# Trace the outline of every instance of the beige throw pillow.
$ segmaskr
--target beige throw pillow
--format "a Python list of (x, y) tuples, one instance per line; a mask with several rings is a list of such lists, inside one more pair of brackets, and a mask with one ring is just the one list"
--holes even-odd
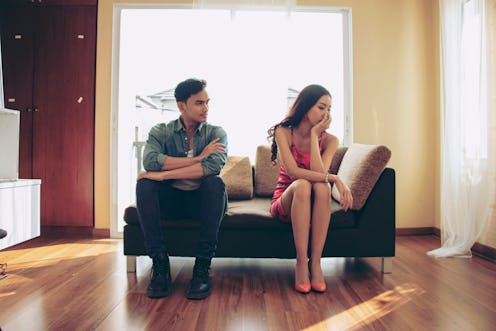
[(279, 174), (279, 163), (273, 165), (271, 159), (271, 145), (259, 145), (256, 150), (255, 173), (255, 195), (263, 197), (271, 197), (275, 189), (277, 181)]
[[(352, 210), (358, 210), (362, 208), (366, 201), (377, 180), (389, 161), (392, 152), (386, 147), (382, 145), (353, 144), (348, 149), (344, 155), (338, 170), (337, 174), (350, 189), (353, 197), (353, 201)], [(340, 201), (340, 196), (336, 185), (333, 185), (332, 191), (332, 195), (335, 200)]]
[(229, 199), (251, 199), (253, 196), (253, 184), (252, 167), (248, 157), (228, 156), (226, 163), (221, 171), (220, 175), (224, 180)]

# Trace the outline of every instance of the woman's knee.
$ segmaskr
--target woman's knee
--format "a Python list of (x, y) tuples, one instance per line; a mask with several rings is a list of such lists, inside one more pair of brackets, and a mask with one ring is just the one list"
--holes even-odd
[(293, 184), (294, 196), (300, 198), (306, 198), (310, 199), (312, 191), (312, 183), (309, 181), (305, 179), (298, 179), (293, 182)]
[(328, 200), (331, 198), (331, 187), (329, 184), (325, 183), (314, 183), (312, 186), (312, 190), (314, 198), (322, 198)]

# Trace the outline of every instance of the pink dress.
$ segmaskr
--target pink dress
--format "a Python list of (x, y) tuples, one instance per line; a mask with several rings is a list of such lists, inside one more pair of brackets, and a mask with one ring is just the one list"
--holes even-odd
[[(280, 173), (272, 199), (270, 208), (270, 212), (273, 217), (286, 222), (291, 222), (290, 215), (286, 214), (282, 206), (280, 197), (293, 181), (287, 173), (285, 169), (281, 163), (280, 168)], [(299, 168), (310, 169), (310, 152), (305, 153), (299, 151), (294, 143), (293, 130), (291, 130), (291, 144), (290, 146), (291, 152)], [(319, 147), (321, 153), (322, 151), (321, 138), (319, 138)]]

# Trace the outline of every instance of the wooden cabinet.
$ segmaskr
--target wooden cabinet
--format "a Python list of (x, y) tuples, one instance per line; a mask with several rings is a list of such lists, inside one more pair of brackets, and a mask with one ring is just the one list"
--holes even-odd
[(5, 107), (21, 111), (20, 158), (19, 178), (38, 178), (42, 180), (41, 195), (41, 224), (47, 226), (76, 226), (93, 227), (94, 93), (95, 85), (96, 1), (44, 1), (25, 4), (25, 1), (8, 1), (0, 6), (0, 20)]
[(0, 8), (1, 48), (2, 52), (4, 91), (4, 103), (6, 108), (19, 110), (21, 114), (20, 136), (19, 149), (19, 178), (33, 178), (32, 166), (31, 155), (32, 157), (33, 107), (33, 102), (32, 95), (34, 66), (33, 68), (34, 56), (34, 26), (25, 22), (34, 22), (34, 6), (28, 6), (19, 8), (15, 7), (9, 8)]

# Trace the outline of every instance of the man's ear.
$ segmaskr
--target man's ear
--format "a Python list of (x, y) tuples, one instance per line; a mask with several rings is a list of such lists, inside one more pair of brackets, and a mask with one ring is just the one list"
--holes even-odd
[(183, 112), (185, 109), (185, 102), (181, 101), (178, 101), (177, 103), (178, 109), (181, 111), (179, 112)]

